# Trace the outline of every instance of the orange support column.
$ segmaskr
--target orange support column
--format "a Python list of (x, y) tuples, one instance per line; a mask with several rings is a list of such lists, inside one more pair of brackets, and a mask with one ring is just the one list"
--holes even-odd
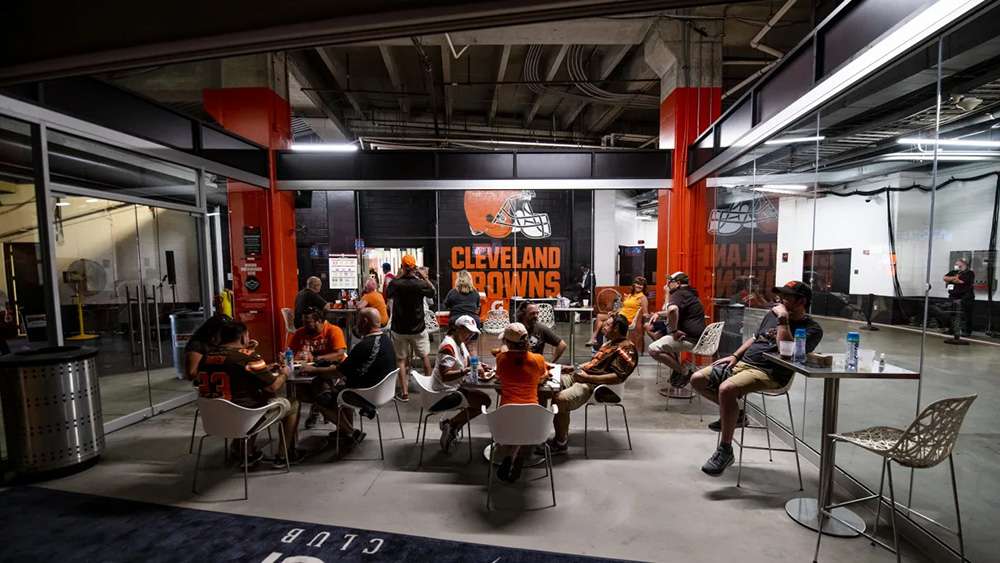
[[(706, 310), (710, 312), (713, 293), (714, 242), (708, 230), (709, 213), (713, 203), (709, 200), (704, 181), (687, 185), (688, 147), (707, 126), (720, 115), (721, 89), (680, 87), (674, 89), (660, 104), (660, 148), (673, 149), (672, 190), (659, 190), (658, 196), (657, 287), (662, 286), (667, 275), (676, 271), (685, 271), (691, 276), (691, 285), (699, 292)], [(662, 292), (657, 291), (657, 308), (662, 307)]]
[(289, 103), (269, 88), (227, 88), (203, 91), (203, 100), (206, 111), (228, 130), (269, 148), (269, 186), (265, 190), (237, 182), (230, 182), (228, 188), (230, 242), (235, 300), (234, 316), (247, 324), (253, 337), (260, 342), (259, 350), (266, 359), (275, 359), (284, 347), (285, 326), (280, 310), (284, 307), (292, 308), (297, 290), (297, 262), (295, 236), (294, 194), (278, 191), (274, 171), (274, 150), (287, 148), (291, 140), (290, 109)]

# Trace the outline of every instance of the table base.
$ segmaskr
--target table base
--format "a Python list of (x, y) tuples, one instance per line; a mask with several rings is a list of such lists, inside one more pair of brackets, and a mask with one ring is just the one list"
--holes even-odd
[[(533, 450), (525, 459), (524, 466), (532, 467), (544, 463), (546, 457), (534, 455)], [(486, 461), (490, 462), (492, 450), (495, 444), (491, 442), (490, 444), (486, 446), (483, 452)], [(502, 461), (502, 459), (494, 459), (494, 465), (499, 465)]]
[[(787, 502), (785, 506), (786, 513), (796, 522), (812, 530), (818, 530), (818, 501), (814, 498), (796, 498)], [(855, 537), (861, 534), (857, 531), (828, 516), (824, 521), (822, 533), (826, 535), (838, 537)], [(858, 530), (864, 531), (866, 527), (865, 521), (854, 512), (844, 507), (832, 509), (831, 513), (841, 520), (848, 523)]]

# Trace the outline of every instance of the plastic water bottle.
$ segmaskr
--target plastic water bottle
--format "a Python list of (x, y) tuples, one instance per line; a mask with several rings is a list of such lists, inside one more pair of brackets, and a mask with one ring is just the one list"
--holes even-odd
[(859, 332), (848, 332), (846, 338), (847, 342), (845, 360), (845, 367), (849, 370), (855, 370), (858, 368), (859, 358), (860, 336)]
[(469, 361), (470, 371), (468, 375), (468, 381), (471, 383), (476, 383), (478, 380), (478, 374), (479, 360), (477, 355), (471, 356)]
[(805, 328), (797, 328), (794, 333), (794, 346), (793, 361), (797, 363), (804, 363), (806, 358), (806, 341), (807, 333)]
[(287, 348), (284, 354), (285, 364), (290, 370), (293, 366), (294, 354), (291, 348)]

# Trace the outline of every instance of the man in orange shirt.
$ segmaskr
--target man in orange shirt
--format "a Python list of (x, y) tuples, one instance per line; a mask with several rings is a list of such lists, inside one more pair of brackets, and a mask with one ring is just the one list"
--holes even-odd
[[(544, 357), (540, 354), (529, 351), (528, 332), (523, 324), (516, 322), (510, 324), (504, 331), (502, 339), (506, 349), (496, 354), (496, 376), (499, 380), (502, 389), (500, 404), (538, 404), (538, 389), (548, 376), (548, 367)], [(519, 478), (524, 461), (523, 456), (519, 455), (521, 448), (515, 447), (500, 453), (502, 461), (497, 470), (497, 477), (503, 481), (514, 482)]]
[(306, 310), (303, 314), (303, 326), (295, 331), (290, 342), (290, 346), (297, 355), (306, 350), (310, 351), (314, 360), (323, 360), (331, 362), (339, 362), (346, 358), (346, 351), (347, 347), (345, 337), (341, 328), (326, 321), (323, 312), (317, 309), (312, 308)]
[(363, 293), (359, 300), (358, 309), (368, 307), (374, 308), (378, 311), (380, 318), (380, 326), (384, 328), (389, 320), (388, 312), (386, 303), (382, 294), (377, 291), (377, 282), (373, 279), (369, 278), (365, 284)]

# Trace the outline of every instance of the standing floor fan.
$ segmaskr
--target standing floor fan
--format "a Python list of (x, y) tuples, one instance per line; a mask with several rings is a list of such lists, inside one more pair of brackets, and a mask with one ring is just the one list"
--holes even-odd
[(83, 301), (85, 297), (94, 295), (103, 289), (106, 283), (106, 274), (104, 268), (96, 262), (88, 259), (80, 259), (73, 262), (67, 270), (63, 272), (63, 282), (74, 287), (74, 299), (77, 308), (78, 328), (77, 334), (66, 338), (68, 340), (75, 341), (94, 340), (100, 335), (87, 333), (85, 327), (83, 311)]

